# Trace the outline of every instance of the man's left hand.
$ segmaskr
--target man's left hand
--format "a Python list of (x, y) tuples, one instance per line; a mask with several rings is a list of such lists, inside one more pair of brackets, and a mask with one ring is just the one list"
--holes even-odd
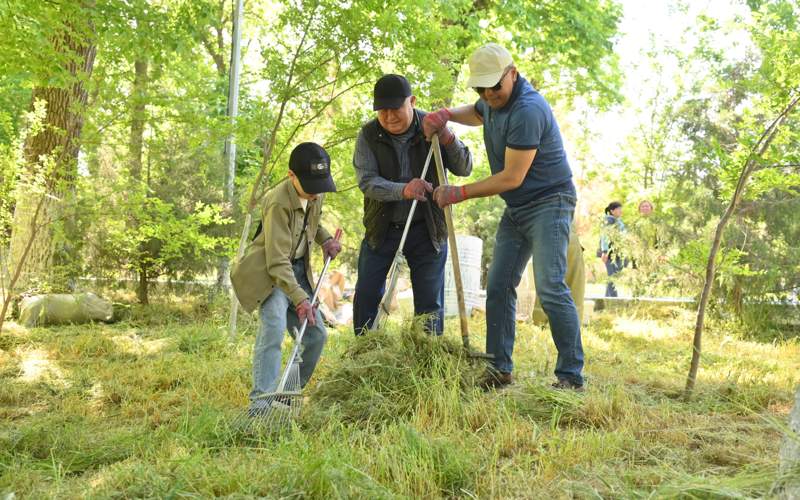
[(332, 260), (336, 257), (341, 250), (341, 244), (336, 238), (330, 238), (322, 243), (323, 254), (324, 258), (330, 257)]
[(467, 197), (465, 186), (459, 186), (447, 185), (445, 186), (438, 186), (433, 193), (433, 198), (439, 207), (443, 208), (449, 205), (458, 203), (464, 201)]

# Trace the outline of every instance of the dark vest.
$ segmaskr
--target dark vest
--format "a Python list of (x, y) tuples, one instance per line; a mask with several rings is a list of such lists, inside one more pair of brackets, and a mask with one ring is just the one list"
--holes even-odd
[[(379, 123), (376, 118), (363, 126), (364, 136), (377, 161), (380, 176), (399, 183), (400, 172), (399, 161), (389, 134)], [(364, 196), (364, 222), (367, 242), (374, 249), (378, 248), (383, 242), (392, 219), (396, 202), (382, 202)], [(414, 110), (415, 116), (411, 126), (415, 130), (415, 134), (408, 142), (410, 167), (415, 178), (420, 178), (431, 143), (425, 140), (421, 125), (425, 112)], [(438, 250), (447, 238), (447, 229), (443, 211), (435, 203), (429, 194), (428, 201), (417, 203), (416, 212), (422, 211), (433, 246)], [(439, 185), (436, 170), (435, 160), (432, 156), (426, 178), (435, 187)], [(447, 170), (448, 160), (445, 150), (441, 147), (444, 166)]]

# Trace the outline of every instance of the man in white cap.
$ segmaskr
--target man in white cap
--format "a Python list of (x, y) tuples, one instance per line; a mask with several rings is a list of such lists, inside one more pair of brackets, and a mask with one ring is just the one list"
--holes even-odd
[(565, 281), (569, 235), (576, 201), (576, 193), (559, 129), (549, 104), (518, 72), (508, 51), (500, 45), (488, 44), (476, 50), (469, 58), (470, 76), (467, 84), (474, 88), (480, 97), (476, 103), (430, 113), (423, 123), (426, 136), (436, 133), (450, 121), (472, 126), (483, 126), (483, 134), (492, 176), (463, 186), (438, 186), (434, 192), (434, 200), (442, 207), (472, 198), (500, 195), (507, 204), (497, 230), (495, 250), (488, 277), (486, 310), (487, 314), (487, 353), (494, 355), (493, 366), (481, 384), (484, 389), (500, 388), (511, 383), (513, 366), (512, 356), (515, 338), (516, 289), (528, 260), (533, 259), (535, 287), (549, 322), (558, 357), (555, 367), (556, 388), (582, 390), (584, 382), (582, 374), (584, 359), (577, 310)]

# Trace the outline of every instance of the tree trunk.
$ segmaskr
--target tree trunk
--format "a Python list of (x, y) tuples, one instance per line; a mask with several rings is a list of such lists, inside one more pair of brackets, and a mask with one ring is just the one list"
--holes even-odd
[(142, 174), (143, 142), (144, 131), (146, 122), (146, 101), (148, 82), (148, 62), (145, 60), (136, 60), (134, 63), (134, 78), (132, 95), (131, 125), (129, 146), (130, 152), (130, 175), (135, 185), (133, 186), (136, 190), (141, 188)]
[(32, 104), (42, 100), (46, 105), (46, 114), (42, 131), (26, 140), (24, 147), (25, 160), (32, 172), (36, 172), (43, 176), (46, 200), (43, 206), (38, 210), (40, 195), (33, 192), (17, 201), (14, 212), (10, 249), (12, 266), (20, 269), (17, 289), (27, 290), (51, 278), (50, 267), (53, 254), (53, 240), (54, 230), (50, 223), (60, 217), (62, 197), (71, 190), (77, 170), (77, 160), (85, 106), (87, 101), (87, 92), (83, 83), (91, 74), (96, 52), (94, 40), (76, 40), (68, 32), (54, 38), (53, 42), (55, 51), (69, 56), (65, 69), (71, 77), (71, 83), (64, 87), (35, 87), (32, 94)]
[(137, 298), (140, 304), (145, 305), (149, 305), (149, 299), (148, 295), (149, 291), (149, 283), (148, 276), (147, 267), (145, 263), (140, 261), (138, 288), (137, 289)]
[[(141, 59), (134, 62), (134, 77), (131, 98), (132, 102), (131, 109), (131, 124), (129, 145), (130, 159), (130, 173), (133, 190), (137, 191), (143, 189), (142, 166), (144, 143), (143, 139), (146, 122), (146, 108), (148, 85), (148, 60)], [(141, 304), (148, 304), (148, 289), (147, 256), (148, 246), (145, 242), (141, 242), (138, 249), (137, 270), (139, 277), (139, 284), (137, 290), (137, 298)], [(139, 221), (135, 217), (130, 223), (134, 231), (138, 231)]]

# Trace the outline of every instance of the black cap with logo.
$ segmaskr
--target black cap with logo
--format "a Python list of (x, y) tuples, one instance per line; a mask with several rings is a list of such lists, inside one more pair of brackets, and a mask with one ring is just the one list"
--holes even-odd
[(373, 110), (390, 109), (396, 109), (401, 107), (406, 99), (412, 95), (410, 84), (406, 78), (400, 75), (392, 74), (387, 74), (380, 78), (376, 83), (374, 89), (374, 95)]
[(306, 193), (311, 194), (317, 194), (336, 191), (336, 187), (331, 175), (330, 168), (330, 158), (328, 154), (322, 147), (315, 143), (309, 142), (305, 142), (300, 144), (294, 148), (290, 155), (289, 166), (299, 180), (301, 186)]

